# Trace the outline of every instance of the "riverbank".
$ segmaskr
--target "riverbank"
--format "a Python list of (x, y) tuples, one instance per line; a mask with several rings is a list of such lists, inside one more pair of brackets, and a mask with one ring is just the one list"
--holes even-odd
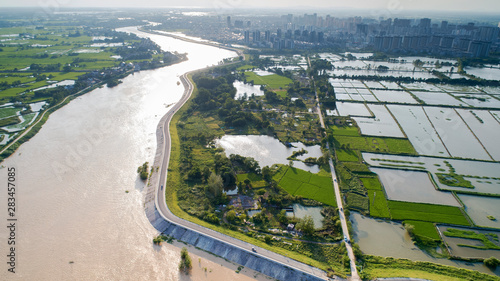
[[(87, 87), (77, 92), (67, 96), (58, 103), (46, 109), (40, 114), (39, 114), (34, 122), (28, 127), (21, 132), (19, 136), (8, 142), (0, 151), (0, 163), (11, 155), (24, 143), (28, 141), (37, 134), (53, 112), (61, 108), (70, 102), (75, 98), (90, 92), (98, 88), (104, 87), (109, 81), (114, 80), (123, 79), (137, 71), (135, 70), (129, 70), (124, 73), (113, 76), (106, 80)], [(184, 55), (178, 55), (177, 60), (171, 63), (162, 63), (155, 67), (146, 67), (141, 70), (152, 70), (161, 68), (184, 62), (188, 58)]]

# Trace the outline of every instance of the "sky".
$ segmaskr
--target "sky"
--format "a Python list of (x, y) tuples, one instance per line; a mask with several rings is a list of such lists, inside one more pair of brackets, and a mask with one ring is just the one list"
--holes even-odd
[(0, 7), (48, 7), (54, 9), (58, 8), (79, 7), (138, 7), (142, 8), (169, 7), (194, 7), (232, 10), (240, 8), (280, 8), (337, 9), (358, 9), (371, 10), (375, 13), (396, 13), (399, 11), (422, 10), (483, 12), (500, 14), (500, 0), (311, 0), (307, 1), (289, 0), (117, 0), (23, 0), (19, 1), (5, 0), (0, 0)]

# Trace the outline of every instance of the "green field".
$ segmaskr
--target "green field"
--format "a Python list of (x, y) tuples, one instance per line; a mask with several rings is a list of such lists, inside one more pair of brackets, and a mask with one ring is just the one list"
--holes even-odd
[(12, 107), (8, 106), (10, 107), (4, 107), (0, 108), (0, 119), (1, 119), (16, 115), (17, 112), (20, 111), (20, 108), (16, 108)]
[(339, 161), (346, 162), (356, 162), (360, 161), (360, 159), (358, 153), (355, 151), (347, 149), (338, 149), (335, 151)]
[(440, 205), (394, 201), (388, 201), (388, 204), (393, 220), (411, 220), (431, 222), (440, 223), (444, 223), (460, 225), (470, 225), (468, 221), (460, 209), (461, 208), (456, 207)]
[(369, 208), (369, 200), (370, 199), (365, 196), (360, 195), (356, 193), (349, 192), (345, 194), (346, 198), (346, 201), (349, 208), (357, 210), (364, 212), (368, 212)]
[(366, 164), (359, 163), (355, 162), (343, 162), (343, 163), (347, 169), (348, 169), (352, 172), (363, 173), (371, 173), (371, 172)]
[(369, 178), (360, 178), (363, 184), (367, 190), (369, 200), (370, 208), (370, 215), (374, 217), (390, 218), (390, 214), (386, 197), (381, 185), (377, 177), (371, 177)]
[(297, 196), (301, 196), (305, 198), (312, 199), (331, 206), (336, 206), (336, 204), (332, 181), (330, 177), (321, 176), (295, 168), (286, 166), (282, 166), (275, 177), (276, 181), (279, 178), (278, 184), (284, 189), (292, 195)]
[[(371, 137), (360, 137), (348, 135), (335, 135), (334, 138), (336, 143), (336, 147), (345, 148), (367, 152), (377, 152), (395, 154), (406, 154), (415, 155), (416, 152), (410, 142), (406, 139), (389, 138)], [(351, 130), (349, 131), (343, 131), (340, 133), (355, 133)]]
[(435, 240), (439, 240), (441, 239), (439, 234), (436, 228), (432, 222), (414, 221), (408, 220), (403, 222), (406, 224), (412, 225), (415, 227), (414, 230), (414, 234), (420, 236), (426, 237)]
[(9, 129), (23, 129), (28, 125), (30, 124), (37, 114), (38, 113), (31, 113), (29, 114), (23, 115), (23, 117), (25, 120), (21, 123), (17, 124), (7, 127)]
[(331, 126), (333, 136), (361, 136), (359, 132), (357, 127), (353, 126), (345, 126), (341, 127), (335, 126)]
[(251, 65), (244, 65), (242, 66), (237, 68), (238, 71), (243, 70), (250, 70), (255, 68), (255, 66)]
[(243, 182), (247, 179), (251, 181), (251, 184), (253, 188), (259, 188), (267, 186), (267, 183), (263, 180), (261, 176), (253, 173), (249, 173), (245, 174), (237, 174), (237, 182)]
[(263, 76), (260, 76), (255, 73), (251, 71), (246, 71), (248, 72), (245, 72), (246, 79), (247, 81), (251, 81), (253, 80), (255, 85), (265, 85), (270, 88), (273, 89), (278, 89), (287, 87), (290, 84), (294, 82), (290, 79), (286, 77), (275, 74)]

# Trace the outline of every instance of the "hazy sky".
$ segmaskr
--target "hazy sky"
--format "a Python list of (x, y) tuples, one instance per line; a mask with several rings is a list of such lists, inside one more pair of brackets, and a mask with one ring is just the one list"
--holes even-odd
[(500, 0), (311, 0), (307, 1), (289, 0), (118, 0), (36, 0), (23, 0), (19, 1), (7, 0), (0, 0), (0, 7), (17, 7), (22, 6), (49, 7), (53, 9), (60, 7), (139, 7), (143, 8), (164, 7), (198, 7), (231, 10), (241, 8), (250, 8), (263, 7), (274, 8), (285, 7), (292, 8), (296, 7), (313, 8), (341, 8), (373, 10), (374, 13), (391, 12), (414, 10), (469, 11), (476, 11), (494, 13), (500, 13)]

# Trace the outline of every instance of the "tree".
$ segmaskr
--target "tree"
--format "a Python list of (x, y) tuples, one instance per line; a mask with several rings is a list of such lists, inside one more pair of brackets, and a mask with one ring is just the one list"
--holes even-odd
[(236, 214), (234, 210), (230, 210), (226, 215), (227, 220), (230, 222), (234, 222), (236, 218)]
[(219, 197), (221, 195), (222, 191), (224, 185), (221, 176), (214, 173), (211, 173), (208, 179), (208, 181), (207, 186), (210, 193), (212, 193), (215, 197)]
[(410, 236), (410, 237), (414, 238), (414, 230), (415, 226), (410, 224), (405, 224), (404, 226), (406, 230)]
[(264, 180), (268, 182), (270, 182), (272, 179), (272, 171), (268, 166), (264, 166), (266, 167), (262, 168), (262, 175)]
[(278, 215), (277, 217), (279, 222), (284, 225), (287, 225), (288, 223), (288, 218), (286, 214), (286, 210), (282, 209)]
[(270, 235), (265, 235), (264, 239), (265, 237), (265, 243), (270, 244), (272, 239)]
[(183, 247), (181, 251), (181, 260), (179, 265), (179, 269), (187, 274), (192, 267), (192, 263), (191, 259), (189, 255), (186, 247)]
[(305, 234), (307, 235), (311, 235), (314, 233), (315, 229), (314, 222), (311, 216), (310, 215), (306, 215), (304, 218), (297, 223), (296, 228), (300, 230)]
[(148, 173), (148, 162), (145, 162), (143, 165), (138, 167), (137, 172), (138, 173), (139, 173), (141, 180), (145, 180), (147, 179), (149, 174)]
[(494, 269), (496, 269), (497, 266), (500, 265), (500, 260), (498, 260), (498, 259), (494, 257), (490, 257), (490, 258), (484, 260), (484, 264), (488, 267)]

